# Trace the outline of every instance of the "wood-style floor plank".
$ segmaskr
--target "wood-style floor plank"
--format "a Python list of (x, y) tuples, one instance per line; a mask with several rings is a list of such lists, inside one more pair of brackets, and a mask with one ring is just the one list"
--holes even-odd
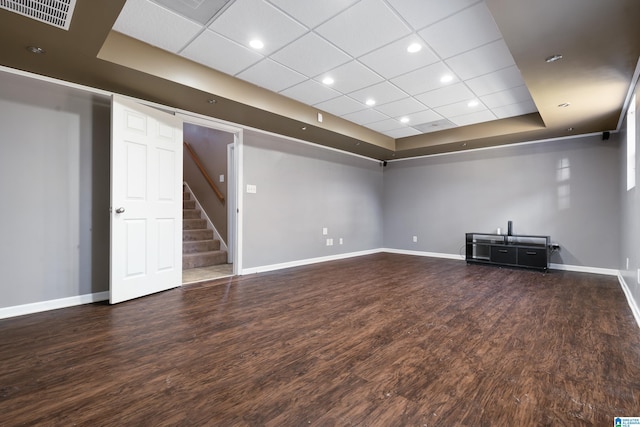
[(463, 262), (392, 254), (374, 255), (188, 286), (117, 305), (93, 304), (0, 321), (0, 425), (183, 426), (349, 426), (610, 426), (615, 416), (640, 416), (640, 333), (616, 278), (558, 271), (546, 273), (472, 265)]

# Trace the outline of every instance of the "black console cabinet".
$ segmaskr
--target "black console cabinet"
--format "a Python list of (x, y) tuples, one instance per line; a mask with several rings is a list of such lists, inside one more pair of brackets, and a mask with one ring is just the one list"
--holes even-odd
[(478, 233), (466, 233), (466, 261), (470, 263), (479, 263), (538, 269), (546, 271), (548, 267), (551, 248), (549, 236), (514, 235), (505, 235)]

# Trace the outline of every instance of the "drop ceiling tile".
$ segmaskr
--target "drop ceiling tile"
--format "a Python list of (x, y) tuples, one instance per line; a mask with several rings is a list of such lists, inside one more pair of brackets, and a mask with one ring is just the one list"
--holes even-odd
[(382, 81), (384, 79), (357, 61), (352, 61), (326, 72), (318, 76), (315, 80), (321, 80), (325, 77), (330, 77), (334, 79), (334, 83), (331, 87), (338, 91), (346, 94), (372, 85)]
[(429, 133), (456, 127), (456, 125), (450, 121), (446, 119), (443, 119), (435, 121), (418, 125), (414, 125), (414, 127), (423, 133)]
[(380, 104), (384, 104), (401, 99), (406, 98), (407, 94), (393, 85), (385, 81), (351, 93), (350, 92), (349, 96), (364, 104), (365, 104), (368, 99), (375, 99), (376, 105)]
[(311, 1), (289, 0), (268, 0), (273, 4), (292, 16), (295, 19), (299, 21), (308, 27), (313, 28), (346, 9), (359, 0), (333, 0)]
[(464, 115), (480, 111), (487, 109), (485, 105), (480, 102), (475, 106), (469, 106), (467, 101), (464, 101), (456, 103), (435, 108), (434, 110), (446, 118), (452, 118), (452, 117)]
[(425, 110), (426, 109), (425, 105), (419, 102), (413, 98), (405, 98), (400, 100), (391, 102), (386, 104), (376, 106), (375, 109), (391, 117), (399, 117), (403, 115), (414, 113)]
[(477, 0), (387, 0), (390, 5), (416, 30), (422, 29), (428, 25), (432, 24), (478, 2)]
[(194, 21), (201, 23), (202, 25), (206, 25), (230, 0), (183, 0), (179, 1), (171, 0), (154, 0), (155, 2), (163, 5), (168, 9), (172, 10), (181, 15)]
[(409, 34), (411, 30), (392, 12), (382, 0), (363, 0), (316, 28), (317, 32), (331, 42), (351, 55), (357, 57)]
[(507, 90), (480, 97), (482, 101), (488, 108), (492, 109), (508, 105), (515, 104), (526, 101), (531, 100), (530, 94), (528, 90), (525, 86), (521, 86), (513, 88)]
[(450, 121), (454, 123), (459, 126), (464, 126), (479, 123), (496, 120), (496, 116), (492, 112), (488, 110), (479, 111), (472, 113), (455, 117), (450, 118)]
[(394, 119), (387, 119), (381, 121), (368, 124), (367, 127), (378, 132), (387, 132), (392, 130), (406, 128), (407, 126)]
[(337, 116), (342, 116), (350, 113), (368, 108), (367, 106), (360, 103), (348, 97), (341, 97), (322, 102), (313, 106), (317, 107), (317, 108)]
[[(376, 72), (388, 79), (395, 77), (437, 62), (439, 59), (422, 39), (415, 35), (411, 35), (381, 48), (363, 56), (359, 60)], [(423, 47), (419, 52), (411, 53), (407, 52), (408, 46), (414, 43), (418, 43)]]
[(445, 60), (446, 64), (463, 80), (474, 78), (486, 74), (515, 65), (512, 56), (503, 40), (499, 40)]
[(312, 105), (338, 97), (340, 93), (324, 85), (313, 80), (307, 80), (299, 84), (284, 90), (280, 93), (285, 96), (295, 99), (305, 104)]
[(523, 102), (515, 104), (508, 105), (491, 109), (498, 118), (506, 118), (537, 112), (537, 108), (533, 100), (528, 100)]
[(449, 83), (443, 84), (440, 80), (443, 75), (453, 75), (450, 69), (442, 62), (439, 62), (422, 68), (392, 79), (390, 81), (399, 87), (410, 95), (414, 96), (429, 91), (444, 87), (455, 82), (455, 75), (453, 81)]
[(131, 37), (145, 42), (149, 44), (174, 53), (183, 48), (203, 27), (161, 6), (146, 0), (129, 0), (125, 4), (120, 14), (114, 25), (113, 29)]
[(272, 91), (279, 92), (304, 81), (306, 77), (296, 72), (285, 67), (278, 63), (267, 58), (249, 68), (241, 73), (237, 75), (237, 77)]
[(515, 66), (511, 66), (476, 78), (470, 79), (465, 82), (472, 91), (478, 96), (482, 96), (520, 86), (525, 85), (519, 69)]
[(426, 28), (419, 33), (440, 57), (445, 59), (502, 38), (501, 34), (492, 16), (484, 2), (481, 2)]
[(238, 73), (261, 60), (263, 56), (257, 53), (223, 37), (216, 33), (206, 30), (201, 34), (182, 51), (181, 56), (222, 72), (233, 75)]
[(409, 119), (408, 125), (415, 126), (426, 123), (437, 121), (442, 119), (443, 117), (434, 111), (432, 110), (427, 110), (407, 115), (403, 115)]
[(458, 83), (433, 90), (416, 96), (419, 101), (431, 108), (434, 108), (475, 98), (474, 92), (473, 94), (464, 83)]
[(421, 132), (414, 128), (410, 127), (404, 127), (406, 128), (401, 128), (383, 132), (382, 133), (395, 139), (400, 138), (408, 137), (412, 136), (419, 135)]
[(368, 109), (362, 110), (344, 115), (341, 117), (347, 120), (363, 125), (384, 120), (390, 117), (370, 108)]
[(307, 32), (307, 28), (263, 0), (244, 0), (236, 1), (218, 17), (213, 22), (208, 28), (244, 46), (249, 47), (249, 42), (256, 37), (264, 41), (264, 48), (260, 50), (261, 54), (268, 55), (290, 43)]
[(292, 69), (297, 71), (310, 78), (350, 61), (350, 57), (314, 33), (307, 33), (302, 37), (293, 42), (271, 56), (271, 58)]

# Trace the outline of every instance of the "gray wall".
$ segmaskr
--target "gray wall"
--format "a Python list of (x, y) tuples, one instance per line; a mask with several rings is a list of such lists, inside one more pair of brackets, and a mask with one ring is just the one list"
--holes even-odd
[[(183, 159), (183, 180), (187, 182), (221, 236), (228, 242), (227, 205), (228, 196), (227, 185), (227, 145), (234, 143), (234, 134), (191, 124), (185, 123), (183, 131), (185, 141), (189, 143), (197, 154), (205, 169), (225, 199), (225, 203), (221, 203), (185, 148)], [(225, 182), (219, 183), (219, 175), (224, 175)]]
[[(244, 135), (244, 184), (257, 185), (257, 191), (254, 195), (244, 192), (243, 255), (243, 269), (352, 252), (376, 249), (382, 247), (382, 167), (376, 162), (277, 137), (254, 132), (246, 131)], [(334, 238), (334, 246), (326, 246), (326, 238)], [(322, 236), (322, 227), (328, 227), (328, 236)], [(340, 237), (344, 243), (339, 245)]]
[(0, 248), (0, 308), (86, 294), (108, 290), (109, 268), (109, 166), (110, 112), (109, 99), (19, 76), (7, 75), (2, 77), (0, 88), (0, 195), (4, 201), (0, 214), (0, 234), (2, 241)]
[[(620, 145), (615, 135), (608, 141), (602, 141), (600, 135), (532, 144), (390, 162), (384, 172), (384, 245), (388, 248), (450, 254), (464, 254), (464, 232), (495, 232), (499, 226), (506, 233), (507, 220), (512, 220), (515, 234), (551, 235), (553, 241), (561, 244), (561, 251), (552, 257), (552, 262), (573, 265), (617, 269), (619, 265), (619, 240), (620, 198), (619, 193)], [(418, 236), (418, 243), (412, 243), (412, 236)]]
[[(620, 190), (622, 202), (621, 209), (622, 219), (620, 223), (621, 231), (621, 250), (619, 268), (624, 279), (635, 301), (636, 306), (640, 307), (640, 285), (638, 282), (638, 269), (640, 269), (640, 198), (638, 185), (640, 185), (640, 178), (638, 175), (638, 159), (639, 155), (636, 153), (636, 187), (627, 192), (626, 187), (626, 177), (627, 123), (625, 118), (620, 135), (622, 146), (620, 158), (621, 166), (619, 169), (620, 173)], [(640, 132), (638, 113), (636, 113), (636, 151), (638, 154), (640, 145), (638, 139)], [(636, 112), (640, 111), (638, 100), (640, 99), (640, 89), (637, 85), (635, 89), (636, 97)], [(626, 259), (629, 258), (629, 268), (626, 267)]]

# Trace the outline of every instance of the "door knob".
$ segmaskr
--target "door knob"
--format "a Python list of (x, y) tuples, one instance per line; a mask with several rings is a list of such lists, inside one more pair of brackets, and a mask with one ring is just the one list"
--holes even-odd
[(126, 210), (122, 207), (118, 207), (120, 208), (117, 208), (115, 212), (118, 214), (124, 213), (125, 211)]

